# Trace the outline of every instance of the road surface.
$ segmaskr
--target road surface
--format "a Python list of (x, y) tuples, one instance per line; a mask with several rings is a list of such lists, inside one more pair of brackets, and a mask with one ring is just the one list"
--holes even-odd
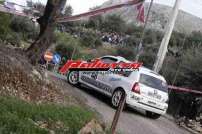
[[(127, 108), (121, 115), (118, 125), (117, 130), (118, 128), (118, 132), (125, 134), (191, 134), (185, 130), (184, 129), (179, 127), (173, 122), (164, 117), (162, 117), (156, 120), (150, 119), (146, 117), (143, 113), (144, 112), (135, 111), (131, 109)], [(110, 126), (113, 119), (114, 113), (115, 115), (115, 111), (114, 109), (110, 107), (109, 99), (110, 101), (110, 99), (101, 94), (97, 92), (83, 87), (77, 88), (70, 85), (66, 82), (66, 77), (56, 74), (58, 75), (50, 73), (53, 75), (59, 79), (63, 82), (67, 90), (68, 90), (78, 97), (80, 96), (82, 99), (84, 96), (86, 104), (88, 105), (100, 113), (105, 122), (106, 123)]]

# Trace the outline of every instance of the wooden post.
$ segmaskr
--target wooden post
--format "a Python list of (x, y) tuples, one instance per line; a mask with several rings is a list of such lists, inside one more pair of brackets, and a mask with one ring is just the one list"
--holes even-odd
[(118, 122), (118, 121), (120, 117), (120, 115), (123, 110), (126, 100), (126, 93), (123, 93), (121, 97), (121, 99), (119, 103), (119, 105), (114, 117), (111, 127), (111, 133), (114, 134), (115, 134), (116, 129)]

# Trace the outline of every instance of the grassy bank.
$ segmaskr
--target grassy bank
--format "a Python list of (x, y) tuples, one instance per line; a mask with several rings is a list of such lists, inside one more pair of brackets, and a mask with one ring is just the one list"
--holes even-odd
[(11, 133), (20, 134), (46, 134), (52, 132), (50, 131), (61, 134), (60, 133), (76, 134), (80, 129), (82, 127), (89, 121), (94, 117), (94, 114), (90, 111), (84, 108), (78, 107), (65, 107), (54, 105), (47, 104), (39, 105), (31, 103), (28, 103), (14, 98), (8, 97), (0, 97), (0, 133), (3, 134)]

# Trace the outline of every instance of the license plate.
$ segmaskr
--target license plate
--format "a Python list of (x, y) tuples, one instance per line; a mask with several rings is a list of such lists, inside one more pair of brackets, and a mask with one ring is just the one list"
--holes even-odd
[(150, 92), (149, 91), (148, 96), (150, 96), (154, 98), (161, 99), (161, 95), (155, 94)]

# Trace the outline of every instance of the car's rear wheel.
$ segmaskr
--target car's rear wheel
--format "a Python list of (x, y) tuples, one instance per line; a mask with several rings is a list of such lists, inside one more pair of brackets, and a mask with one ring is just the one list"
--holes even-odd
[(160, 118), (160, 116), (162, 115), (158, 114), (148, 111), (146, 111), (146, 116), (152, 119), (156, 119)]
[(111, 103), (112, 107), (117, 108), (119, 107), (119, 105), (122, 95), (124, 95), (124, 91), (120, 89), (119, 89), (115, 91), (114, 92), (111, 98)]
[(69, 84), (70, 83), (72, 85), (78, 85), (79, 81), (79, 72), (77, 71), (70, 71), (67, 76), (67, 80)]

